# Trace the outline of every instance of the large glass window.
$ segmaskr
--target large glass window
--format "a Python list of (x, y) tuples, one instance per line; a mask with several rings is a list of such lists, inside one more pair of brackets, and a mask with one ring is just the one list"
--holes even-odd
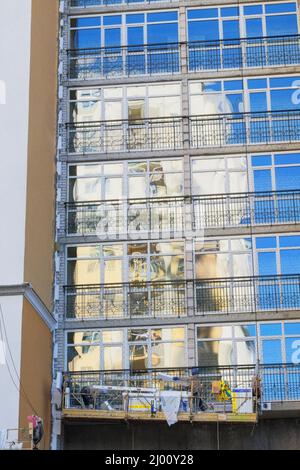
[(192, 182), (192, 190), (194, 195), (207, 195), (231, 193), (248, 192), (247, 164), (247, 160), (245, 156), (240, 156), (238, 157), (217, 157), (208, 159), (201, 157), (193, 158), (191, 166)]
[(184, 259), (184, 243), (172, 241), (170, 242), (154, 242), (119, 244), (108, 244), (87, 246), (67, 247), (67, 285), (80, 285), (107, 284), (125, 282), (164, 281), (180, 280), (184, 278), (185, 274)]
[(251, 159), (253, 179), (253, 187), (254, 191), (277, 191), (298, 190), (300, 187), (300, 153), (277, 153), (279, 154), (259, 155), (253, 155)]
[(300, 305), (300, 289), (298, 276), (300, 263), (300, 236), (298, 235), (287, 235), (277, 236), (257, 237), (255, 242), (256, 244), (256, 260), (258, 274), (264, 276), (269, 276), (266, 278), (260, 278), (257, 288), (257, 307), (262, 310), (291, 309), (298, 309)]
[(273, 322), (262, 322), (257, 325), (253, 324), (235, 324), (231, 325), (221, 324), (216, 324), (201, 326), (197, 326), (197, 339), (198, 361), (198, 366), (224, 366), (254, 364), (258, 358), (260, 364), (299, 364), (300, 360), (299, 350), (300, 340), (300, 322), (291, 321), (283, 322)]
[(281, 364), (300, 364), (300, 322), (288, 321), (284, 322), (263, 322), (256, 324), (214, 324), (197, 327), (197, 340), (198, 366), (219, 366), (222, 374), (222, 366), (249, 365), (259, 362), (261, 374), (260, 379), (260, 389), (261, 397), (264, 402), (288, 400), (299, 400), (300, 393), (298, 385), (295, 381), (295, 373), (293, 368), (286, 367), (278, 368)]
[[(69, 165), (69, 184), (68, 199), (71, 204), (68, 205), (68, 230), (70, 234), (80, 233), (85, 234), (96, 233), (104, 239), (114, 239), (121, 234), (130, 234), (135, 238), (141, 238), (140, 233), (144, 232), (147, 237), (149, 230), (156, 237), (155, 233), (164, 231), (170, 234), (183, 229), (183, 200), (178, 203), (172, 199), (164, 199), (183, 196), (183, 163), (181, 159), (171, 160), (158, 159), (138, 161), (134, 160), (127, 162), (78, 165)], [(150, 204), (145, 198), (156, 198)], [(88, 202), (90, 204), (77, 204)]]
[(119, 46), (164, 43), (174, 43), (178, 42), (178, 15), (177, 11), (163, 11), (155, 13), (122, 14), (84, 17), (74, 17), (70, 19), (70, 49), (96, 48), (103, 47), (110, 48)]
[[(243, 145), (247, 143), (254, 144), (273, 142), (295, 141), (299, 138), (300, 120), (298, 114), (299, 76), (283, 76), (279, 78), (257, 78), (194, 82), (190, 82), (190, 94), (191, 134), (191, 145), (196, 148), (203, 147), (220, 147), (224, 145)], [(226, 119), (221, 120), (212, 116), (226, 113)], [(242, 113), (250, 113), (244, 117)]]
[(222, 239), (200, 240), (195, 242), (195, 285), (196, 307), (198, 313), (201, 314), (212, 312), (225, 313), (234, 312), (238, 313), (252, 311), (253, 307), (253, 297), (252, 287), (249, 283), (249, 276), (253, 276), (252, 257), (252, 244), (250, 238), (238, 238), (234, 239)]
[[(269, 224), (293, 222), (294, 223), (300, 220), (300, 196), (299, 192), (300, 184), (300, 153), (275, 153), (277, 154), (257, 155), (251, 155), (250, 166), (250, 178), (251, 190), (259, 193), (255, 199), (254, 204), (254, 220), (259, 223)], [(272, 191), (277, 193), (270, 195), (266, 193)]]
[[(181, 85), (177, 83), (167, 83), (158, 85), (124, 86), (91, 89), (70, 89), (69, 119), (67, 148), (70, 153), (100, 153), (169, 148), (181, 147), (181, 122), (179, 118), (181, 114)], [(123, 123), (122, 120), (129, 120)]]
[(273, 275), (277, 274), (288, 275), (298, 274), (300, 263), (300, 236), (298, 235), (285, 235), (279, 236), (257, 237), (256, 240), (256, 246), (258, 269), (259, 274), (264, 275)]
[[(295, 2), (289, 3), (248, 5), (236, 7), (227, 7), (192, 9), (187, 12), (189, 51), (189, 67), (190, 71), (203, 70), (234, 69), (246, 67), (255, 67), (296, 64), (299, 62), (300, 52), (297, 36), (298, 32), (297, 15), (297, 7)], [(242, 43), (241, 38), (246, 38)]]
[(102, 370), (119, 370), (124, 368), (123, 351), (123, 330), (111, 330), (93, 331), (81, 331), (71, 332), (67, 334), (67, 362), (68, 370), (72, 372), (84, 372)]
[(85, 372), (101, 370), (118, 370), (125, 369), (138, 370), (152, 368), (173, 368), (186, 366), (185, 328), (181, 327), (170, 327), (168, 328), (135, 328), (131, 329), (78, 331), (67, 333), (67, 354), (66, 361), (67, 369), (72, 372)]
[(173, 117), (180, 116), (181, 112), (181, 86), (177, 83), (166, 83), (166, 84), (138, 86), (97, 88), (89, 89), (82, 88), (78, 89), (72, 89), (70, 93), (69, 120), (74, 123), (101, 121), (101, 120), (112, 121), (124, 119), (128, 119), (133, 123), (146, 118)]
[(188, 27), (188, 37), (189, 41), (208, 41), (222, 39), (233, 39), (242, 37), (246, 37), (250, 38), (262, 36), (269, 36), (292, 35), (298, 33), (297, 16), (297, 6), (296, 2), (248, 5), (237, 7), (220, 7), (189, 9), (187, 13)]
[(246, 365), (255, 364), (257, 355), (256, 348), (256, 324), (226, 325), (216, 325), (202, 326), (197, 328), (197, 340), (198, 362), (198, 366), (221, 366)]
[(253, 275), (252, 258), (252, 243), (250, 238), (235, 238), (231, 239), (218, 239), (199, 241), (195, 241), (195, 278), (200, 280), (203, 279), (213, 279), (229, 277), (249, 276)]
[(100, 201), (118, 200), (124, 197), (129, 199), (155, 197), (168, 197), (179, 196), (183, 194), (183, 164), (182, 160), (169, 160), (158, 159), (154, 160), (132, 161), (126, 162), (114, 163), (69, 165), (69, 194), (68, 198), (69, 202)]
[(190, 82), (190, 115), (201, 115), (225, 113), (257, 112), (294, 110), (298, 109), (298, 98), (300, 77), (294, 76), (290, 77), (284, 76), (280, 78), (256, 78), (228, 80), (197, 82)]
[(184, 367), (186, 363), (185, 344), (185, 329), (181, 327), (177, 328), (159, 328), (150, 330), (138, 328), (128, 330), (129, 364), (130, 370), (138, 370), (150, 368), (163, 368)]

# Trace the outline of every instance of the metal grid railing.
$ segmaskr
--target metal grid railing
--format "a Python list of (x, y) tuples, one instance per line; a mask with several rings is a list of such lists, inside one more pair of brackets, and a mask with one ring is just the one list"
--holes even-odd
[(168, 74), (178, 74), (181, 70), (181, 45), (177, 43), (172, 43), (168, 44), (144, 45), (102, 48), (80, 49), (67, 51), (68, 76), (70, 80), (89, 80), (103, 78), (142, 76), (146, 76)]
[(288, 111), (277, 111), (230, 114), (221, 114), (181, 117), (152, 118), (133, 121), (128, 120), (112, 121), (66, 123), (67, 138), (66, 151), (70, 153), (81, 154), (168, 150), (174, 150), (183, 148), (183, 124), (189, 124), (189, 148), (211, 148), (229, 146), (296, 142), (300, 140), (300, 110), (290, 110)]
[(67, 124), (67, 152), (84, 154), (91, 153), (125, 152), (140, 151), (173, 150), (182, 148), (182, 118), (178, 117), (171, 117), (169, 118), (160, 118), (146, 119), (135, 121), (124, 120), (118, 121), (110, 121), (79, 123), (75, 123)]
[(285, 35), (281, 36), (229, 39), (225, 40), (200, 41), (187, 43), (188, 52), (189, 70), (191, 72), (210, 70), (244, 69), (256, 67), (271, 67), (280, 65), (285, 66), (299, 64), (300, 60), (300, 35)]
[(275, 364), (271, 364), (262, 366), (260, 376), (262, 385), (262, 402), (268, 402), (300, 401), (300, 364), (283, 364), (279, 365)]
[(300, 35), (287, 35), (282, 36), (247, 38), (207, 41), (196, 41), (190, 42), (140, 45), (93, 48), (71, 49), (67, 51), (67, 72), (69, 80), (95, 80), (108, 77), (112, 78), (116, 77), (149, 76), (159, 74), (176, 74), (182, 72), (182, 57), (187, 55), (188, 67), (189, 72), (228, 70), (233, 69), (241, 69), (296, 65), (300, 63)]
[(140, 238), (143, 236), (148, 236), (150, 231), (152, 236), (158, 236), (163, 232), (167, 232), (171, 234), (183, 234), (185, 226), (185, 200), (182, 196), (172, 198), (155, 198), (139, 199), (123, 201), (100, 201), (80, 203), (66, 203), (66, 210), (67, 221), (66, 228), (66, 233), (70, 235), (74, 234), (87, 235), (98, 235), (100, 239), (127, 238)]
[(73, 8), (85, 8), (101, 6), (125, 5), (130, 5), (139, 3), (142, 4), (150, 4), (166, 2), (174, 2), (174, 0), (70, 0), (70, 7)]
[(274, 276), (260, 276), (242, 277), (202, 280), (195, 280), (195, 313), (203, 315), (210, 313), (231, 314), (236, 314), (262, 312), (270, 311), (275, 312), (286, 310), (296, 310), (300, 309), (300, 275), (276, 275)]
[(300, 190), (283, 191), (221, 194), (220, 195), (194, 196), (192, 199), (193, 219), (194, 229), (205, 228), (222, 228), (264, 225), (287, 224), (294, 224), (300, 222)]
[(300, 222), (300, 190), (210, 195), (205, 196), (150, 198), (119, 201), (115, 200), (78, 202), (65, 204), (66, 216), (65, 234), (70, 235), (80, 235), (84, 236), (95, 235), (102, 239), (114, 239), (123, 238), (130, 239), (141, 238), (141, 236), (159, 238), (167, 233), (171, 235), (183, 235), (191, 229), (191, 222), (194, 233), (203, 229), (214, 228), (246, 227), (259, 225), (294, 224)]
[(185, 281), (167, 281), (163, 282), (147, 282), (131, 283), (109, 284), (86, 286), (65, 286), (65, 297), (66, 319), (70, 320), (100, 319), (160, 317), (178, 317), (185, 316), (187, 311), (186, 300), (186, 285)]
[(81, 320), (127, 318), (156, 318), (179, 317), (187, 315), (188, 290), (192, 297), (189, 301), (189, 308), (197, 315), (204, 315), (213, 313), (224, 314), (237, 314), (261, 312), (275, 312), (300, 309), (300, 275), (277, 275), (275, 276), (256, 276), (214, 279), (203, 279), (151, 282), (87, 285), (65, 286), (65, 315), (67, 320)]
[(190, 147), (193, 148), (221, 147), (226, 146), (262, 144), (299, 141), (300, 137), (300, 114), (299, 110), (273, 111), (217, 115), (203, 116), (192, 116), (189, 118), (190, 126)]

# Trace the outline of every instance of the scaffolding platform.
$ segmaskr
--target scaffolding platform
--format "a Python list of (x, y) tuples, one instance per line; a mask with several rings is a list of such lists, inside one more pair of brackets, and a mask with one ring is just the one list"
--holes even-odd
[[(153, 415), (147, 412), (135, 412), (117, 411), (86, 409), (71, 409), (63, 409), (63, 419), (70, 420), (84, 419), (95, 420), (143, 421), (166, 421), (165, 413), (161, 412), (157, 412)], [(257, 413), (225, 413), (203, 412), (192, 414), (183, 412), (178, 414), (178, 422), (192, 422), (190, 423), (199, 422), (217, 422), (240, 423), (257, 423)]]

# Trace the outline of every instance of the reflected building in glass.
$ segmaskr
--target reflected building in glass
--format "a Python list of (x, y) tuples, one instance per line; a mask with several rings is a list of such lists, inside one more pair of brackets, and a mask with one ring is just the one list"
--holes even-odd
[[(299, 8), (296, 1), (273, 1), (224, 4), (218, 0), (206, 2), (123, 0), (67, 0), (62, 11), (59, 118), (60, 126), (58, 177), (56, 278), (55, 301), (58, 322), (55, 370), (86, 377), (87, 387), (95, 371), (103, 378), (115, 371), (121, 371), (132, 380), (141, 370), (144, 374), (138, 386), (149, 385), (147, 373), (158, 374), (161, 369), (173, 375), (208, 370), (220, 380), (225, 370), (235, 370), (235, 378), (241, 378), (243, 366), (251, 367), (252, 375), (247, 382), (249, 388), (261, 367), (284, 367), (288, 364), (297, 365), (300, 336), (300, 64)], [(261, 413), (266, 402), (267, 411), (285, 401), (300, 401), (300, 376), (272, 369), (271, 377), (264, 372), (259, 373)]]

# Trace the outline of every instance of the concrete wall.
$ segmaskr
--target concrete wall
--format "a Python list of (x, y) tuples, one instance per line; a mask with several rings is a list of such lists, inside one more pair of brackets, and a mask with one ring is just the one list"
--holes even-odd
[(17, 429), (19, 425), (19, 382), (20, 372), (21, 350), (22, 310), (23, 300), (22, 296), (0, 297), (1, 312), (0, 313), (0, 337), (1, 345), (5, 344), (4, 349), (5, 353), (4, 358), (1, 353), (0, 364), (0, 429)]
[(300, 449), (300, 419), (277, 419), (275, 420), (261, 420), (258, 425), (238, 424), (219, 424), (219, 437), (217, 423), (202, 424), (178, 423), (170, 428), (166, 423), (146, 423), (122, 424), (110, 423), (103, 424), (97, 423), (81, 424), (64, 424), (64, 450), (80, 449), (129, 450), (218, 450), (250, 450), (257, 449), (261, 450), (278, 449)]
[(52, 335), (47, 326), (29, 302), (24, 298), (22, 325), (22, 351), (20, 375), (23, 388), (30, 402), (30, 404), (23, 393), (20, 395), (19, 416), (19, 428), (26, 428), (28, 425), (27, 416), (35, 414), (43, 418), (45, 435), (40, 445), (40, 449), (48, 449), (50, 444), (51, 424), (51, 410), (50, 405), (52, 374), (51, 368), (52, 352)]
[(29, 91), (30, 57), (31, 5), (31, 0), (1, 0), (0, 5), (0, 81), (5, 82), (6, 94), (5, 104), (0, 104), (0, 145), (1, 149), (0, 168), (0, 204), (1, 222), (0, 251), (0, 284), (18, 284), (23, 282), (25, 238), (25, 218), (27, 163), (28, 123), (29, 113)]
[(28, 162), (26, 220), (26, 234), (24, 280), (31, 283), (48, 308), (51, 309), (51, 304), (53, 277), (54, 215), (55, 201), (55, 167), (56, 145), (56, 107), (57, 85), (57, 64), (58, 8), (58, 0), (32, 0), (31, 40), (29, 107)]

